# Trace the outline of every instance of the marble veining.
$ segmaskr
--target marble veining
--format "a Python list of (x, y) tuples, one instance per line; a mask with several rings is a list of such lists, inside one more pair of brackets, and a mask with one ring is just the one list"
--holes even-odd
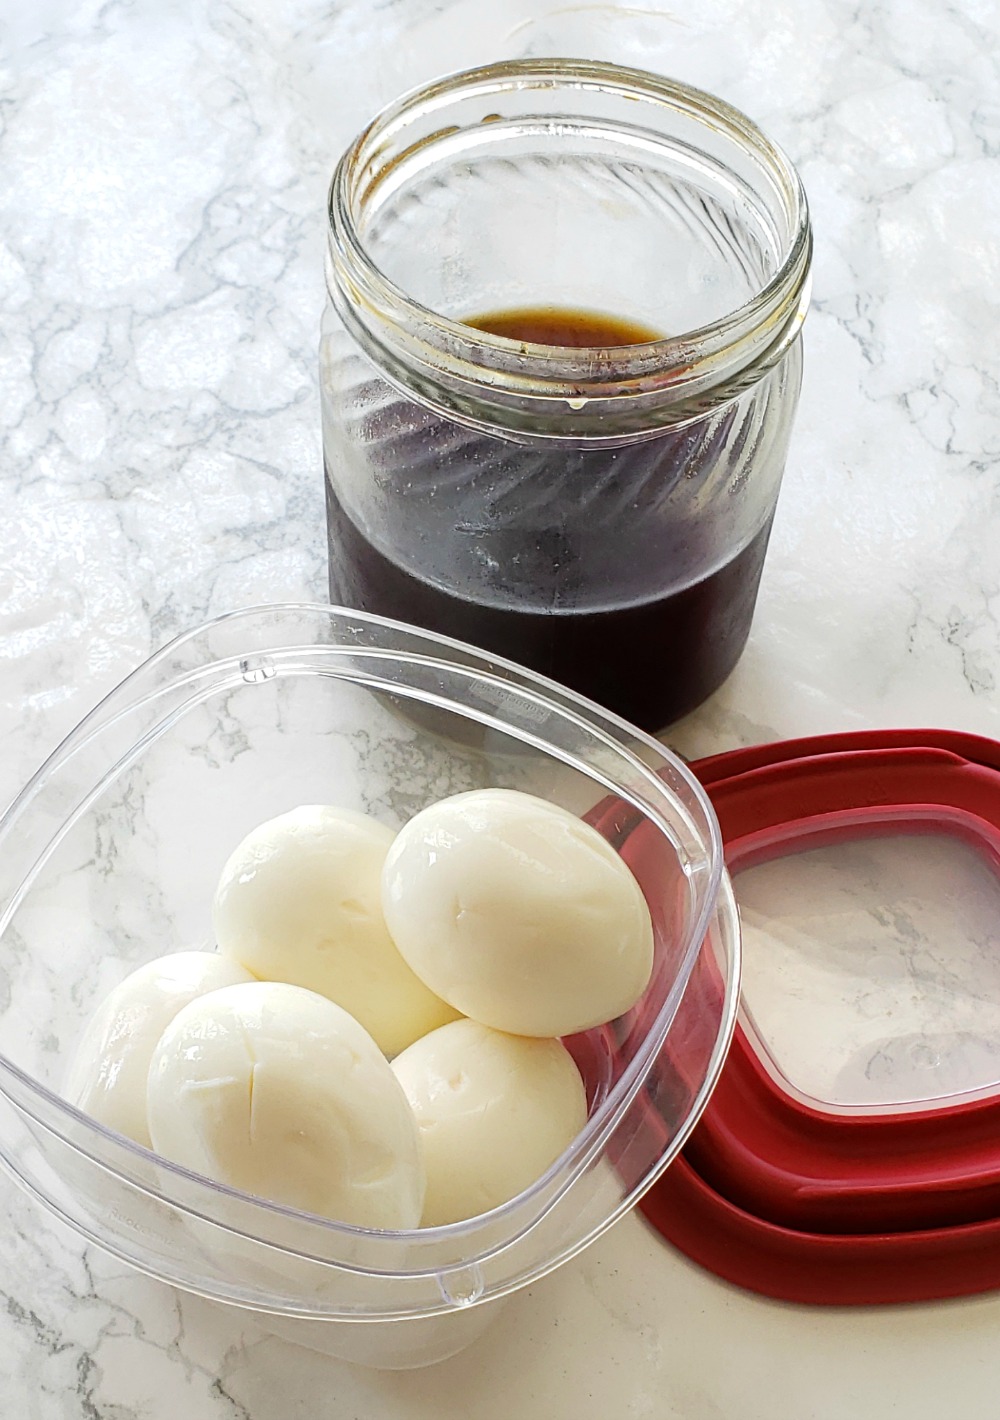
[[(645, 65), (717, 92), (751, 114), (800, 166), (818, 240), (803, 394), (751, 643), (731, 681), (668, 738), (688, 756), (767, 739), (863, 726), (937, 724), (1000, 735), (1000, 17), (994, 0), (771, 0), (559, 4), (548, 0), (205, 0), (36, 0), (0, 14), (0, 459), (0, 800), (7, 801), (78, 719), (150, 651), (209, 615), (253, 603), (323, 597), (325, 556), (316, 364), (327, 182), (337, 153), (375, 109), (405, 88), (453, 68), (515, 55), (577, 54)], [(1, 1176), (0, 1412), (27, 1420), (310, 1420), (630, 1416), (664, 1420), (882, 1420), (890, 1414), (987, 1420), (997, 1411), (999, 1298), (870, 1313), (818, 1312), (772, 1305), (722, 1286), (658, 1245), (636, 1217), (510, 1306), (487, 1337), (452, 1363), (406, 1377), (357, 1371), (270, 1336), (258, 1319), (170, 1291), (84, 1244)], [(980, 995), (949, 980), (946, 958), (912, 936), (905, 911), (887, 924), (902, 943), (900, 977), (971, 1040), (998, 1005), (985, 970)], [(156, 922), (154, 868), (177, 878), (183, 855), (157, 860), (155, 811), (149, 837), (136, 839), (126, 908)], [(51, 983), (59, 982), (59, 923), (88, 914), (86, 896), (58, 895), (31, 927)], [(124, 842), (131, 809), (127, 796), (68, 851), (82, 864)], [(223, 721), (191, 773), (238, 756), (240, 723)], [(858, 1068), (881, 1089), (900, 1061), (870, 1049)], [(966, 965), (995, 946), (985, 925), (973, 922)], [(395, 773), (427, 774), (402, 741)], [(391, 782), (379, 807), (405, 809), (405, 789)], [(55, 1061), (59, 1042), (41, 1032), (31, 1048)], [(66, 990), (69, 1012), (87, 1009), (87, 992)], [(113, 952), (132, 951), (125, 928)]]

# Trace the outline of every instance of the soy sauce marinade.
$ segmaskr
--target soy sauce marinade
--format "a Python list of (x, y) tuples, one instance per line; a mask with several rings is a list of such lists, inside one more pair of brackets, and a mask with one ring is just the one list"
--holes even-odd
[[(552, 557), (571, 567), (575, 550), (555, 533), (523, 531), (527, 564), (536, 555), (537, 585), (521, 580), (511, 587), (510, 605), (463, 596), (407, 569), (383, 552), (349, 515), (326, 478), (331, 599), (460, 639), (524, 664), (598, 702), (646, 730), (658, 730), (696, 706), (722, 682), (736, 664), (748, 634), (769, 534), (769, 522), (733, 557), (699, 580), (683, 582), (661, 596), (608, 607), (556, 603), (546, 572)], [(656, 332), (637, 324), (586, 312), (541, 307), (502, 311), (468, 319), (469, 326), (516, 340), (561, 347), (620, 347), (658, 339)], [(656, 478), (676, 482), (676, 462), (685, 446), (676, 436), (646, 443), (644, 485)], [(584, 455), (587, 478), (601, 479), (616, 451), (591, 450)], [(649, 585), (671, 584), (670, 566), (650, 566)], [(571, 502), (581, 486), (571, 478), (565, 480), (564, 502)], [(472, 435), (467, 444), (471, 461), (481, 443)], [(601, 533), (615, 550), (614, 523)], [(587, 570), (584, 564), (579, 577), (585, 591)], [(623, 544), (619, 554), (626, 559), (633, 553)], [(550, 459), (567, 458), (555, 447)]]

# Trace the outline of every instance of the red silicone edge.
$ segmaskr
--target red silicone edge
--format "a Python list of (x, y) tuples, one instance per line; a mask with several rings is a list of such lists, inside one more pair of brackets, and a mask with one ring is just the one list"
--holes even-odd
[[(812, 1108), (780, 1089), (740, 1030), (715, 1093), (685, 1150), (643, 1202), (649, 1220), (683, 1251), (726, 1278), (778, 1298), (834, 1303), (903, 1301), (953, 1295), (1000, 1286), (1000, 1100), (991, 1098), (908, 1114), (847, 1116)], [(853, 816), (843, 834), (878, 830), (878, 824), (858, 822), (858, 814), (925, 811), (929, 828), (938, 828), (946, 815), (965, 814), (961, 828), (992, 857), (1000, 852), (1000, 745), (981, 737), (946, 731), (869, 731), (735, 751), (692, 766), (715, 802), (728, 852), (752, 842), (757, 853), (788, 851), (788, 840), (818, 831), (838, 832), (837, 814)]]
[(638, 1205), (653, 1228), (692, 1260), (730, 1283), (777, 1300), (816, 1305), (879, 1305), (938, 1300), (993, 1290), (1000, 1284), (1000, 1219), (991, 1219), (962, 1227), (893, 1234), (825, 1235), (781, 1227), (741, 1210), (710, 1188), (682, 1154)]
[[(742, 1030), (735, 1040), (720, 1085), (690, 1146), (690, 1159), (701, 1175), (733, 1202), (777, 1223), (823, 1231), (874, 1231), (949, 1226), (991, 1216), (1000, 1206), (1000, 1100), (994, 1097), (904, 1113), (837, 1114), (795, 1098), (775, 1083)], [(731, 867), (741, 865), (749, 842), (754, 861), (813, 845), (817, 840), (896, 830), (916, 813), (925, 816), (921, 827), (958, 833), (990, 858), (994, 872), (1000, 859), (1000, 774), (941, 751), (895, 749), (811, 757), (789, 766), (773, 764), (715, 784), (713, 791)], [(752, 835), (732, 836), (750, 823), (756, 826)], [(802, 816), (786, 824), (790, 812)]]
[(867, 749), (943, 749), (969, 761), (1000, 770), (1000, 743), (972, 733), (933, 728), (894, 729), (865, 730), (820, 735), (739, 748), (691, 762), (689, 767), (707, 789), (718, 778), (730, 778), (740, 773), (772, 763), (788, 763), (806, 757), (854, 752)]

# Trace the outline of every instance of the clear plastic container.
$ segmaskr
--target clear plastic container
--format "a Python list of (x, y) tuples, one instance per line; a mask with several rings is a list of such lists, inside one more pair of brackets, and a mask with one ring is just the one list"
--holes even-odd
[(922, 1110), (996, 1095), (1000, 1086), (1000, 895), (997, 860), (980, 847), (931, 824), (886, 824), (881, 835), (817, 845), (734, 873), (746, 955), (743, 982), (744, 1023), (753, 1044), (781, 1088), (818, 1109), (879, 1114)]
[[(227, 615), (171, 643), (135, 672), (88, 717), (37, 773), (0, 822), (0, 1156), (19, 1183), (84, 1236), (155, 1277), (209, 1298), (262, 1312), (272, 1329), (346, 1359), (387, 1368), (423, 1364), (451, 1355), (480, 1332), (501, 1299), (572, 1257), (636, 1202), (681, 1147), (712, 1090), (733, 1030), (738, 987), (738, 926), (711, 807), (693, 776), (663, 747), (560, 688), (453, 642), (351, 612), (312, 606), (278, 606)], [(641, 875), (657, 931), (654, 974), (643, 1000), (625, 1018), (568, 1042), (586, 1077), (590, 1107), (586, 1128), (544, 1176), (510, 1203), (459, 1225), (404, 1233), (368, 1232), (273, 1205), (205, 1180), (100, 1127), (59, 1096), (67, 1059), (88, 1016), (107, 991), (141, 963), (173, 950), (210, 945), (210, 905), (218, 872), (232, 847), (253, 825), (303, 802), (330, 802), (368, 811), (394, 826), (441, 795), (486, 784), (526, 789), (592, 818), (626, 858), (641, 837)]]

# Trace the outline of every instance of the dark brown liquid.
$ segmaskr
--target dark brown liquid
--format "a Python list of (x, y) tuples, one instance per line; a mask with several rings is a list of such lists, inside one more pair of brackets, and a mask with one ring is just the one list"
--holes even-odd
[[(326, 480), (331, 600), (443, 633), (523, 664), (576, 690), (647, 730), (658, 730), (698, 705), (722, 683), (738, 661), (749, 632), (770, 529), (769, 521), (730, 559), (702, 578), (659, 597), (604, 609), (574, 608), (573, 600), (549, 607), (548, 589), (523, 579), (504, 607), (495, 594), (482, 602), (463, 596), (405, 570), (373, 544), (341, 505), (328, 475)], [(623, 346), (658, 339), (656, 332), (636, 324), (585, 312), (535, 308), (492, 313), (468, 320), (471, 326), (512, 339), (565, 347)], [(551, 570), (554, 556), (572, 573), (573, 552), (560, 544), (557, 530), (532, 536), (525, 532), (522, 563)], [(682, 439), (663, 442), (662, 452), (650, 452), (645, 464), (663, 483), (685, 471)], [(596, 451), (587, 454), (586, 478), (602, 478), (615, 451)], [(670, 565), (651, 569), (650, 585), (672, 581)], [(529, 605), (516, 607), (519, 594)], [(588, 590), (583, 568), (580, 586)]]
[(548, 613), (542, 611), (505, 609), (464, 599), (409, 574), (378, 551), (358, 530), (337, 501), (327, 481), (331, 601), (417, 625), (462, 640), (527, 666), (594, 700), (645, 730), (656, 731), (698, 705), (720, 685), (736, 664), (749, 632), (769, 531), (767, 526), (734, 558), (702, 581), (656, 600), (612, 610)]
[(640, 324), (597, 313), (551, 307), (530, 307), (494, 312), (466, 319), (467, 324), (484, 332), (518, 341), (567, 348), (606, 348), (653, 342), (661, 338), (659, 333)]

